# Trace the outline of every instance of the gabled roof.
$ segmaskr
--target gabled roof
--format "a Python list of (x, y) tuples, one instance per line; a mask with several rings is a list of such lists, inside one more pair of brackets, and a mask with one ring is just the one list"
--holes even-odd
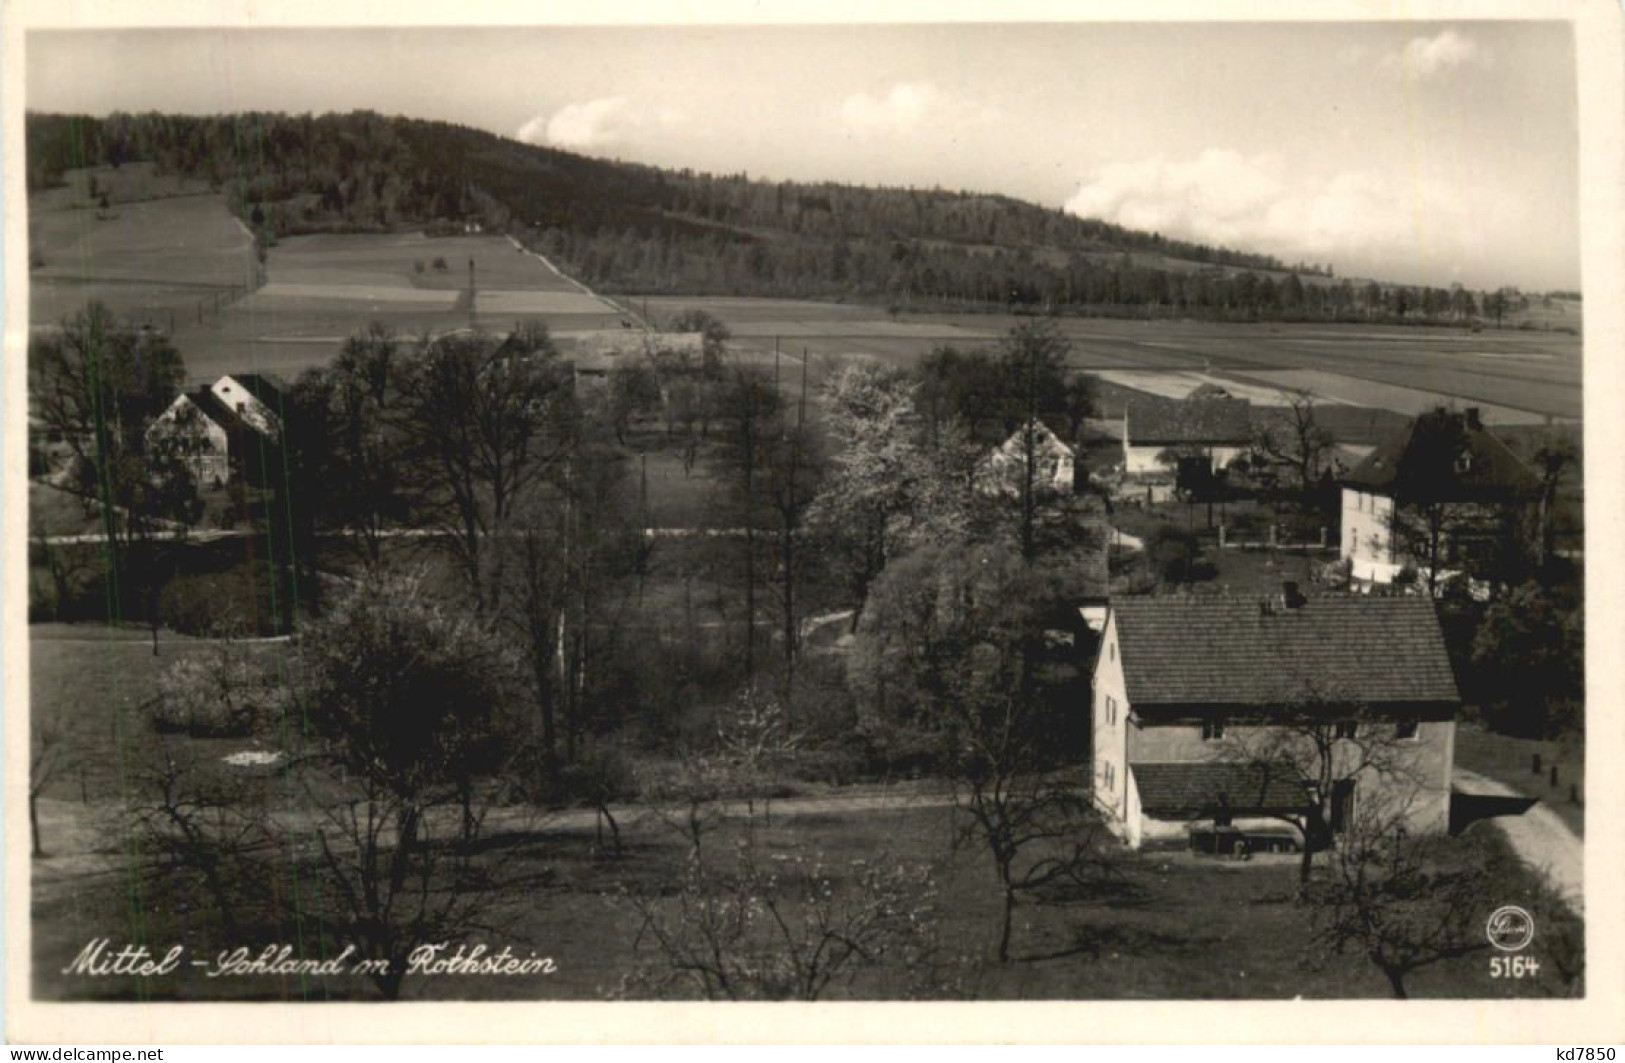
[(1476, 501), (1501, 501), (1530, 497), (1540, 490), (1540, 479), (1501, 441), (1481, 425), (1474, 410), (1463, 413), (1438, 408), (1418, 416), (1404, 432), (1383, 442), (1342, 481), (1349, 485), (1389, 495), (1403, 501), (1471, 502)]
[(274, 413), (280, 416), (282, 412), (287, 390), (278, 379), (265, 374), (231, 372), (226, 375), (247, 390)]
[[(1042, 419), (1034, 418), (1030, 423), (1033, 429), (1035, 486), (1071, 491), (1075, 453)], [(984, 487), (990, 490), (1015, 495), (1020, 493), (1025, 467), (1025, 430), (1018, 427), (1003, 443), (989, 452), (978, 465), (978, 473)]]
[(1226, 809), (1236, 813), (1288, 813), (1301, 810), (1310, 803), (1300, 775), (1288, 766), (1273, 770), (1269, 765), (1219, 762), (1137, 763), (1130, 765), (1144, 813), (1160, 816), (1204, 817)]
[(1148, 396), (1130, 400), (1125, 407), (1128, 444), (1132, 446), (1169, 445), (1246, 445), (1253, 435), (1248, 400), (1225, 397), (1189, 397), (1179, 400)]
[(1457, 703), (1460, 698), (1433, 603), (1429, 598), (1341, 595), (1309, 598), (1294, 609), (1277, 600), (1222, 596), (1123, 597), (1112, 602), (1128, 699), (1135, 708), (1282, 706), (1300, 701), (1311, 693), (1365, 705)]
[[(200, 412), (203, 416), (231, 434), (252, 430), (241, 417), (207, 387), (201, 387), (185, 392), (177, 398), (165, 412), (169, 413), (184, 399)], [(149, 433), (164, 421), (161, 419), (148, 428)]]

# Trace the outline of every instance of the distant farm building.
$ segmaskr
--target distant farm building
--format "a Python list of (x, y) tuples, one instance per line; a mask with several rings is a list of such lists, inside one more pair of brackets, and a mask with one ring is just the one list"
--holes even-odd
[(704, 336), (700, 333), (655, 332), (631, 329), (558, 332), (554, 337), (565, 360), (571, 364), (578, 384), (592, 386), (606, 383), (609, 376), (617, 367), (646, 364), (672, 369), (701, 369), (704, 353)]
[(263, 459), (281, 444), (283, 389), (280, 383), (262, 374), (239, 373), (224, 375), (212, 385), (196, 388), (180, 395), (147, 427), (146, 438), (149, 449), (165, 445), (176, 449), (200, 487), (224, 487), (237, 475), (255, 483), (263, 483), (265, 470), (271, 463)]
[(1151, 395), (1130, 400), (1125, 406), (1122, 421), (1123, 470), (1128, 478), (1150, 487), (1153, 500), (1162, 500), (1172, 495), (1172, 486), (1183, 462), (1200, 462), (1204, 473), (1210, 474), (1249, 452), (1253, 437), (1250, 402), (1232, 397), (1218, 388), (1199, 389), (1180, 401)]

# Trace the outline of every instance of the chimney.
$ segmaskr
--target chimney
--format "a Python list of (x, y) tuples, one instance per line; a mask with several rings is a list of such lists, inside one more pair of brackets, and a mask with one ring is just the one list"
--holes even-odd
[(1480, 413), (1480, 408), (1475, 406), (1465, 407), (1465, 420), (1467, 428), (1471, 430), (1482, 430), (1482, 425)]
[(1298, 581), (1287, 580), (1283, 582), (1283, 600), (1286, 610), (1297, 610), (1306, 604), (1306, 599), (1300, 592)]

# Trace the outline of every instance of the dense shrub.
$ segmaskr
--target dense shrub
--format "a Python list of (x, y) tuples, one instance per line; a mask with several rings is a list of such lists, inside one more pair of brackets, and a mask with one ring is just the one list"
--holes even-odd
[(285, 693), (252, 658), (246, 647), (226, 643), (209, 652), (186, 657), (170, 666), (159, 678), (159, 693), (151, 718), (159, 731), (184, 733), (200, 737), (243, 737), (251, 734), (274, 718), (283, 703)]

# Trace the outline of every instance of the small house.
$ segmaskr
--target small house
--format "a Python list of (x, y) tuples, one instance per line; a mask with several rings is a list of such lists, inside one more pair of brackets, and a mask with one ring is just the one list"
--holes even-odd
[(560, 333), (556, 335), (562, 356), (571, 365), (577, 385), (589, 388), (602, 387), (616, 368), (641, 364), (664, 371), (681, 369), (698, 372), (703, 364), (704, 338), (702, 333), (675, 333), (646, 331), (639, 329), (619, 329)]
[(1026, 428), (1017, 428), (1004, 443), (990, 452), (979, 465), (977, 471), (978, 486), (988, 493), (1019, 497), (1022, 492), (1026, 465), (1029, 431), (1031, 436), (1034, 489), (1044, 492), (1070, 494), (1076, 487), (1076, 455), (1074, 450), (1040, 419), (1033, 418)]
[(174, 448), (191, 473), (199, 488), (221, 488), (232, 479), (234, 440), (239, 449), (252, 430), (211, 388), (203, 387), (179, 395), (147, 429), (145, 435), (149, 451), (165, 445)]

